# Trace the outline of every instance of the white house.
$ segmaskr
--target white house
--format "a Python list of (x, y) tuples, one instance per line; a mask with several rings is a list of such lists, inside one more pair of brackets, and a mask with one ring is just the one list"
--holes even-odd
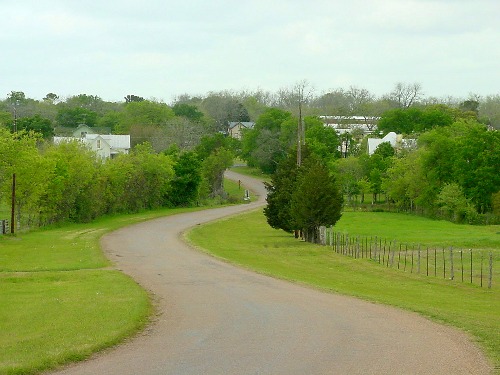
[(242, 135), (242, 130), (245, 129), (252, 129), (256, 123), (252, 122), (229, 122), (228, 127), (228, 135), (233, 138), (240, 139), (241, 139)]
[(92, 150), (96, 152), (99, 156), (105, 159), (113, 158), (120, 154), (128, 154), (130, 149), (130, 135), (112, 135), (90, 134), (83, 131), (79, 137), (54, 137), (54, 143), (57, 144), (64, 142), (78, 141), (88, 146)]
[(368, 155), (372, 155), (380, 144), (385, 142), (389, 142), (393, 148), (397, 150), (404, 149), (402, 148), (408, 149), (416, 147), (416, 139), (403, 139), (402, 135), (399, 135), (394, 132), (390, 132), (382, 138), (367, 138), (368, 144)]

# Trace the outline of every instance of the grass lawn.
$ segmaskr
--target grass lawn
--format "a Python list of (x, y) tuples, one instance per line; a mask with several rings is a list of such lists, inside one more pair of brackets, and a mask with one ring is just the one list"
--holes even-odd
[[(267, 224), (261, 210), (197, 227), (187, 234), (189, 240), (216, 256), (255, 271), (333, 292), (350, 295), (371, 301), (382, 303), (417, 312), (436, 321), (451, 325), (471, 334), (492, 360), (496, 366), (500, 366), (500, 280), (490, 289), (446, 279), (423, 276), (385, 267), (368, 259), (355, 259), (335, 253), (328, 247), (305, 243), (282, 231), (272, 229)], [(411, 216), (386, 213), (363, 213), (345, 212), (336, 227), (353, 235), (380, 236), (408, 242), (416, 242), (428, 245), (468, 246), (475, 244), (474, 248), (493, 249), (497, 258), (500, 251), (500, 226), (481, 227), (463, 226)]]
[[(18, 234), (14, 236), (0, 236), (0, 374), (35, 374), (68, 362), (85, 359), (94, 352), (118, 343), (139, 330), (147, 323), (152, 311), (149, 295), (140, 286), (127, 276), (111, 268), (110, 262), (104, 257), (99, 245), (99, 239), (104, 234), (124, 226), (158, 217), (202, 209), (203, 208), (165, 209), (130, 215), (105, 217), (88, 224), (73, 224)], [(242, 200), (237, 184), (228, 182), (226, 188), (231, 196), (237, 195)]]

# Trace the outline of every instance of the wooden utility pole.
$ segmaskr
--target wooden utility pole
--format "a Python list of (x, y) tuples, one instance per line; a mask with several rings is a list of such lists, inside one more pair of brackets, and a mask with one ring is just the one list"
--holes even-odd
[(14, 172), (12, 179), (12, 199), (11, 204), (11, 222), (10, 224), (11, 234), (14, 234), (15, 230), (15, 200), (16, 180), (16, 175)]
[(302, 121), (302, 101), (300, 97), (299, 100), (299, 115), (297, 133), (297, 138), (298, 142), (297, 147), (297, 165), (301, 167), (302, 157), (302, 149), (301, 151), (302, 145), (302, 134), (303, 130)]

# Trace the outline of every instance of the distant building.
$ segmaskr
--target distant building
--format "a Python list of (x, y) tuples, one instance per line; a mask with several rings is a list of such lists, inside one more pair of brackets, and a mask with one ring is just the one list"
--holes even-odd
[(242, 135), (242, 130), (245, 129), (253, 129), (253, 128), (255, 124), (254, 122), (229, 122), (228, 125), (228, 129), (227, 133), (230, 137), (238, 139), (241, 139)]
[(324, 115), (322, 116), (318, 116), (320, 120), (322, 120), (325, 125), (332, 127), (337, 130), (338, 133), (350, 132), (355, 129), (359, 129), (362, 130), (363, 134), (369, 134), (373, 133), (377, 126), (380, 117), (370, 116), (334, 116)]
[(93, 129), (85, 125), (81, 125), (73, 132), (73, 136), (65, 137), (54, 137), (54, 144), (59, 144), (63, 142), (79, 141), (88, 146), (92, 150), (96, 152), (100, 157), (106, 159), (113, 158), (120, 154), (128, 154), (130, 149), (130, 135), (92, 134)]
[(402, 135), (399, 135), (394, 132), (390, 132), (382, 138), (368, 138), (367, 140), (368, 154), (371, 155), (374, 153), (379, 145), (385, 142), (389, 142), (393, 148), (397, 151), (403, 149), (412, 148), (416, 146), (416, 139), (403, 139)]

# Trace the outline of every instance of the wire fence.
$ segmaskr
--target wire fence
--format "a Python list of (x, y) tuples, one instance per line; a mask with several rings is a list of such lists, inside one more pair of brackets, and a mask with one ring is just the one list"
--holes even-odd
[(397, 269), (406, 272), (435, 277), (441, 277), (445, 279), (467, 283), (474, 284), (491, 289), (493, 285), (494, 272), (498, 267), (493, 266), (498, 260), (498, 252), (468, 249), (456, 249), (452, 247), (425, 247), (419, 244), (407, 244), (376, 237), (349, 236), (345, 233), (336, 232), (331, 228), (321, 227), (320, 232), (320, 242), (331, 247), (336, 253), (355, 258), (370, 260), (388, 268)]

